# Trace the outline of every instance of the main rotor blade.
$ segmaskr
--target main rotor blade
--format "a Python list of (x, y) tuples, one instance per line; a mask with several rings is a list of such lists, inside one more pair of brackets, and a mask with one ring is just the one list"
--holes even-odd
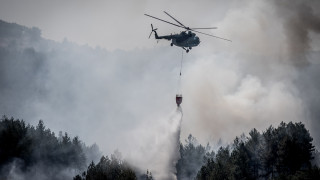
[(185, 27), (172, 23), (158, 18), (147, 14), (143, 14), (145, 15), (158, 20), (165, 22), (170, 24), (181, 28), (185, 28)]
[(216, 36), (212, 36), (214, 35), (204, 33), (199, 31), (193, 30), (191, 28), (191, 32), (192, 31), (202, 34), (210, 36), (224, 40), (232, 42), (231, 40), (223, 38)]
[(217, 27), (209, 27), (207, 28), (189, 28), (192, 29), (217, 29)]
[(189, 27), (187, 27), (180, 22), (168, 13), (166, 11), (162, 11), (174, 20), (179, 24), (184, 27), (184, 28), (189, 29)]

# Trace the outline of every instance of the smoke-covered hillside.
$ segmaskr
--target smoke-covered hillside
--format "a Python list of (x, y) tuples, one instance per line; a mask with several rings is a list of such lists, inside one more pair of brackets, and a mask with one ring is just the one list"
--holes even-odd
[(4, 117), (0, 121), (0, 179), (19, 179), (23, 180), (28, 179), (33, 179), (37, 180), (70, 179), (78, 172), (80, 172), (86, 168), (89, 163), (94, 161), (97, 162), (101, 156), (101, 153), (98, 148), (97, 145), (87, 146), (77, 137), (71, 138), (67, 133), (63, 134), (61, 131), (57, 137), (48, 127), (47, 129), (41, 119), (36, 127), (27, 124), (22, 120), (11, 119)]
[[(36, 125), (38, 119), (44, 119), (47, 125), (53, 132), (64, 131), (73, 136), (79, 136), (88, 144), (98, 143), (104, 154), (111, 154), (115, 149), (119, 149), (132, 163), (137, 163), (143, 172), (148, 163), (154, 162), (147, 168), (159, 170), (153, 174), (166, 177), (172, 169), (167, 167), (172, 155), (159, 150), (159, 146), (165, 146), (169, 152), (173, 150), (172, 143), (178, 138), (170, 137), (171, 133), (176, 133), (176, 128), (172, 128), (172, 122), (177, 121), (177, 126), (180, 119), (174, 119), (166, 114), (176, 107), (172, 96), (176, 89), (175, 75), (178, 71), (177, 65), (180, 61), (175, 61), (167, 56), (174, 57), (173, 50), (163, 53), (164, 56), (154, 57), (153, 53), (160, 53), (162, 49), (150, 50), (139, 50), (128, 52), (119, 50), (111, 52), (103, 49), (77, 45), (66, 40), (61, 43), (43, 39), (38, 28), (29, 28), (12, 23), (1, 21), (0, 50), (1, 75), (0, 80), (0, 114), (22, 118), (28, 123)], [(154, 118), (164, 116), (168, 118)], [(170, 106), (162, 106), (166, 103)], [(167, 139), (172, 138), (172, 142)]]
[[(205, 146), (198, 143), (195, 137), (190, 134), (184, 145), (179, 142), (175, 142), (176, 145), (180, 144), (180, 149), (174, 149), (179, 155), (179, 159), (171, 159), (171, 164), (165, 164), (169, 170), (175, 161), (178, 161), (173, 167), (177, 170), (174, 174), (178, 180), (197, 179), (276, 179), (320, 179), (320, 169), (316, 164), (319, 159), (319, 152), (315, 150), (309, 132), (302, 123), (291, 123), (282, 123), (276, 128), (271, 126), (261, 133), (254, 129), (249, 132), (249, 136), (242, 135), (235, 138), (234, 143), (225, 147), (221, 147), (215, 152), (209, 144)], [(136, 164), (131, 164), (121, 157), (121, 153), (117, 151), (109, 157), (101, 155), (96, 145), (88, 147), (76, 137), (72, 138), (66, 133), (64, 135), (60, 132), (57, 137), (41, 120), (36, 127), (27, 124), (22, 120), (18, 120), (3, 117), (0, 122), (0, 179), (42, 179), (50, 180), (69, 179), (80, 180), (93, 179), (97, 180), (102, 179), (133, 179), (149, 180), (153, 179), (152, 173), (147, 170), (144, 174)], [(176, 179), (168, 175), (166, 178), (162, 177), (154, 178), (157, 179)], [(166, 152), (170, 154), (176, 153)]]
[[(119, 147), (118, 140), (124, 136), (135, 127), (150, 123), (152, 117), (172, 110), (175, 104), (170, 102), (174, 98), (168, 98), (168, 90), (175, 93), (175, 79), (173, 73), (178, 70), (176, 66), (179, 62), (166, 57), (173, 54), (172, 50), (160, 57), (153, 57), (154, 52), (158, 53), (162, 49), (130, 52), (120, 50), (111, 52), (98, 47), (94, 48), (84, 45), (80, 46), (66, 40), (61, 43), (43, 39), (38, 28), (29, 28), (15, 24), (1, 21), (0, 28), (0, 85), (0, 114), (23, 118), (26, 122), (37, 123), (37, 119), (46, 119), (48, 125), (55, 131), (64, 130), (76, 135), (85, 136), (85, 140), (93, 143), (104, 141)], [(111, 153), (114, 149), (102, 145), (102, 149)], [(160, 105), (167, 101), (171, 106), (159, 108)], [(157, 102), (152, 101), (155, 97)], [(160, 98), (157, 94), (162, 94)], [(162, 86), (165, 82), (166, 87)], [(87, 131), (83, 131), (86, 127)]]

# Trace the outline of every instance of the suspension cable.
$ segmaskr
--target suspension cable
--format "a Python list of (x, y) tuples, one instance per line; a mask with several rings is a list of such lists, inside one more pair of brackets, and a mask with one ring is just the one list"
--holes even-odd
[(181, 56), (180, 67), (180, 71), (178, 80), (177, 89), (177, 94), (182, 94), (181, 83), (182, 79), (181, 81), (182, 77), (182, 71), (183, 59), (184, 57), (183, 56), (184, 50), (182, 50)]
[(181, 77), (182, 69), (183, 55), (184, 50), (182, 50), (181, 60), (180, 71), (180, 79)]

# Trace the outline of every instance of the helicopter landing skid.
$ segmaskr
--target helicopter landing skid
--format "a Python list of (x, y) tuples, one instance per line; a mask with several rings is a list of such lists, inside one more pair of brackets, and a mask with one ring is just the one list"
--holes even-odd
[(192, 49), (191, 48), (187, 49), (189, 48), (186, 49), (185, 47), (181, 47), (186, 51), (186, 53), (190, 52), (188, 51)]

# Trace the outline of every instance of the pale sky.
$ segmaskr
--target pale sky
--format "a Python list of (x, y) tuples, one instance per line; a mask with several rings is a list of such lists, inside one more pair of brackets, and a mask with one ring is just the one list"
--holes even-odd
[[(13, 22), (30, 27), (34, 26), (40, 28), (44, 37), (52, 40), (61, 41), (66, 38), (70, 41), (82, 44), (87, 44), (93, 47), (98, 46), (106, 48), (110, 50), (119, 49), (130, 49), (153, 46), (154, 42), (147, 39), (150, 32), (150, 22), (159, 28), (159, 34), (167, 33), (180, 32), (182, 29), (154, 20), (143, 15), (145, 13), (150, 14), (167, 20), (174, 21), (162, 12), (166, 11), (184, 23), (191, 27), (206, 27), (215, 26), (221, 19), (225, 15), (226, 11), (234, 6), (233, 1), (214, 0), (187, 1), (183, 0), (173, 1), (140, 0), (136, 1), (128, 0), (115, 1), (111, 0), (95, 0), (91, 1), (83, 0), (71, 0), (65, 1), (59, 0), (55, 1), (43, 0), (1, 0), (0, 13), (1, 19), (9, 22)], [(220, 35), (228, 35), (220, 31)]]

